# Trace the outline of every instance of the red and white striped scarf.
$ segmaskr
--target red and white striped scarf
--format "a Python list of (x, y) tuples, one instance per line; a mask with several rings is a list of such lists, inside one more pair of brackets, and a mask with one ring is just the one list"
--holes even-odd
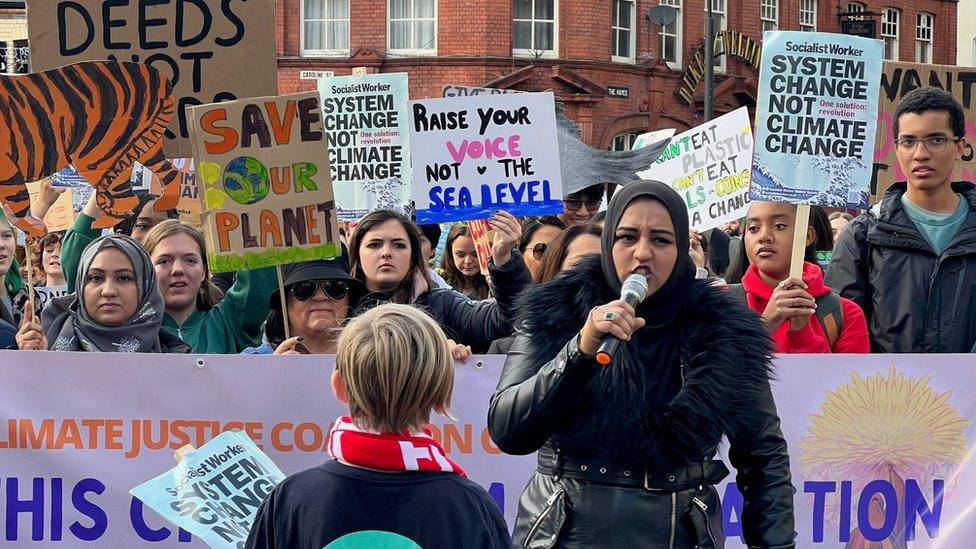
[(414, 471), (451, 472), (467, 477), (465, 471), (456, 463), (447, 456), (443, 448), (431, 435), (429, 430), (425, 429), (423, 434), (412, 434), (405, 432), (398, 434), (369, 432), (356, 427), (349, 416), (342, 416), (334, 424), (329, 434), (328, 452), (334, 459), (365, 468), (383, 471)]

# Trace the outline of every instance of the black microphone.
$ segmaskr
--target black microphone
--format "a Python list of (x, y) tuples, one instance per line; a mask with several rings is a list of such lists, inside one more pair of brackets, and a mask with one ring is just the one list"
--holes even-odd
[[(638, 273), (629, 275), (622, 286), (620, 299), (624, 301), (633, 307), (635, 307), (643, 301), (647, 295), (648, 287), (647, 281), (645, 276)], [(599, 364), (606, 366), (612, 363), (614, 354), (621, 341), (615, 336), (608, 333), (602, 339), (595, 358)]]

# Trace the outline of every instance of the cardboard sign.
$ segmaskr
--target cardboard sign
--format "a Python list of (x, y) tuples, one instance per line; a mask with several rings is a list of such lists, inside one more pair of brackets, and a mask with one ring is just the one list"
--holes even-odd
[(212, 548), (238, 549), (244, 543), (261, 503), (286, 476), (269, 457), (261, 451), (242, 430), (223, 432), (200, 448), (186, 453), (181, 461), (172, 469), (130, 490), (130, 493), (170, 522), (199, 537)]
[(752, 178), (751, 198), (757, 200), (847, 208), (867, 208), (877, 121), (878, 97), (884, 43), (877, 40), (835, 34), (783, 31), (772, 31), (764, 34), (759, 96), (756, 119), (756, 150)]
[(324, 151), (323, 131), (318, 91), (275, 97), (255, 98), (190, 108), (198, 181), (202, 183), (209, 264), (214, 272), (233, 271), (339, 256), (339, 236), (328, 159)]
[(563, 212), (559, 155), (553, 93), (504, 94), (411, 101), (411, 134), (413, 170), (413, 194), (419, 224), (485, 219), (501, 208), (517, 216), (555, 214)]
[(493, 232), (487, 220), (469, 220), (467, 223), (470, 235), (475, 246), (478, 257), (481, 274), (487, 276), (489, 273), (488, 268), (488, 264), (491, 254), (493, 239)]
[(879, 201), (892, 183), (906, 180), (906, 174), (901, 170), (896, 155), (893, 113), (904, 95), (919, 87), (931, 86), (948, 91), (962, 104), (965, 113), (967, 145), (960, 159), (956, 161), (952, 181), (976, 181), (976, 158), (973, 143), (976, 138), (976, 68), (966, 67), (885, 61), (880, 88), (880, 106), (877, 123), (876, 146), (874, 153), (874, 179), (872, 183), (872, 203)]
[[(129, 180), (134, 162), (141, 162), (160, 174), (169, 183), (176, 177), (162, 153), (163, 134), (173, 117), (173, 99), (165, 79), (149, 65), (129, 62), (100, 61), (78, 63), (40, 73), (20, 76), (1, 76), (0, 103), (7, 106), (5, 111), (8, 122), (0, 125), (0, 140), (9, 145), (0, 162), (0, 199), (13, 212), (13, 225), (35, 237), (43, 235), (44, 227), (30, 217), (25, 183), (43, 179), (68, 166), (67, 159), (71, 159), (81, 175), (99, 194), (98, 206), (102, 213), (95, 226), (101, 228), (112, 226), (130, 214), (139, 201), (131, 194)], [(23, 97), (41, 97), (46, 99), (47, 108), (36, 102), (25, 101)], [(176, 188), (168, 188), (167, 199), (176, 204)]]
[[(691, 228), (703, 231), (720, 226), (726, 222), (743, 217), (748, 209), (750, 176), (753, 153), (753, 136), (747, 108), (743, 107), (732, 112), (673, 137), (659, 158), (648, 170), (638, 173), (639, 178), (661, 181), (669, 185), (683, 198), (688, 209)], [(654, 143), (660, 138), (652, 138)]]
[(407, 73), (394, 73), (330, 78), (319, 80), (325, 132), (339, 221), (357, 221), (372, 210), (384, 209), (405, 213), (409, 211), (411, 173), (407, 107), (409, 94)]
[[(180, 173), (179, 182), (179, 200), (176, 207), (180, 219), (189, 223), (199, 230), (203, 231), (201, 219), (202, 208), (197, 186), (195, 166), (192, 157), (182, 159), (172, 159), (171, 162)], [(161, 185), (158, 177), (154, 173), (140, 165), (133, 170), (133, 180), (139, 182), (139, 187), (155, 194), (159, 193)]]
[[(60, 194), (45, 216), (44, 222), (49, 232), (61, 231), (69, 229), (72, 225), (76, 216), (72, 202), (72, 189), (69, 188)], [(41, 192), (40, 182), (27, 183), (28, 192), (33, 203)]]
[(171, 82), (176, 100), (175, 118), (166, 136), (166, 157), (171, 158), (191, 157), (187, 112), (187, 107), (242, 97), (277, 95), (277, 79), (274, 4), (269, 0), (230, 1), (226, 0), (202, 0), (167, 2), (139, 2), (91, 0), (32, 0), (28, 7), (28, 27), (33, 71), (49, 70), (76, 61), (111, 59), (144, 62), (156, 68)]

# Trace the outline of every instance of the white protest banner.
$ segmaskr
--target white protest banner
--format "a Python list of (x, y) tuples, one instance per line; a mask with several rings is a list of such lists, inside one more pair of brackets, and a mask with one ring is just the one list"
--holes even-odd
[[(743, 107), (671, 138), (658, 160), (648, 169), (637, 174), (640, 178), (660, 181), (669, 185), (683, 198), (688, 209), (691, 228), (703, 231), (718, 227), (726, 222), (743, 217), (748, 209), (750, 173), (753, 154), (753, 137), (747, 108)], [(653, 142), (661, 138), (652, 135)]]
[(407, 107), (409, 94), (407, 73), (383, 73), (366, 75), (325, 78), (318, 81), (318, 88), (322, 98), (323, 120), (339, 221), (357, 221), (371, 211), (379, 209), (393, 210), (403, 213), (409, 210), (411, 173)]
[(237, 549), (245, 540), (260, 504), (286, 476), (254, 443), (242, 430), (222, 432), (202, 447), (187, 453), (174, 468), (130, 490), (131, 494), (175, 525), (179, 525), (203, 540), (212, 548)]
[(57, 286), (34, 286), (33, 289), (41, 306), (40, 308), (44, 307), (54, 299), (60, 297), (66, 296), (68, 294), (67, 285), (59, 285)]
[[(173, 465), (173, 451), (188, 443), (199, 447), (222, 431), (241, 429), (288, 475), (329, 460), (325, 448), (329, 423), (345, 412), (328, 392), (334, 356), (237, 356), (70, 353), (0, 351), (5, 381), (0, 387), (0, 474), (0, 524), (9, 545), (20, 547), (204, 547), (187, 532), (170, 527), (127, 490)], [(935, 363), (930, 355), (786, 355), (777, 358), (773, 390), (790, 454), (798, 547), (844, 547), (850, 542), (886, 542), (886, 546), (937, 549), (967, 547), (976, 536), (976, 460), (976, 376), (976, 355), (940, 355)], [(485, 424), (489, 401), (501, 371), (505, 356), (476, 356), (457, 366), (451, 412), (456, 422), (433, 418), (432, 433), (475, 482), (485, 487), (513, 526), (519, 494), (536, 469), (535, 456), (505, 456), (492, 444)], [(743, 499), (734, 474), (716, 488), (722, 497), (722, 520), (728, 548), (741, 548)]]
[(419, 224), (487, 219), (497, 210), (505, 210), (517, 216), (555, 214), (563, 212), (559, 154), (557, 143), (554, 98), (552, 92), (484, 95), (411, 101), (411, 133), (413, 173), (413, 195)]
[(867, 208), (873, 167), (883, 50), (883, 43), (878, 40), (835, 34), (786, 31), (772, 31), (764, 34), (762, 60), (756, 119), (756, 151), (753, 167), (751, 197), (756, 200), (848, 208)]

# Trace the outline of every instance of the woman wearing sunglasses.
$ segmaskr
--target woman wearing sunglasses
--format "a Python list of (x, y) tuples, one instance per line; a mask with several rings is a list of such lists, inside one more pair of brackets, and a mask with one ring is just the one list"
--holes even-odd
[(593, 218), (597, 213), (602, 202), (606, 187), (602, 184), (597, 184), (567, 195), (563, 199), (564, 211), (559, 217), (567, 227), (579, 224), (588, 224), (593, 222)]
[(518, 244), (518, 248), (529, 271), (534, 281), (537, 277), (540, 270), (542, 258), (550, 244), (566, 229), (566, 225), (556, 216), (547, 215), (536, 217), (527, 218), (521, 223), (522, 234)]
[[(287, 315), (283, 314), (279, 291), (275, 290), (269, 297), (269, 312), (265, 325), (265, 339), (260, 347), (244, 349), (244, 354), (334, 354), (342, 326), (350, 315), (350, 311), (365, 293), (365, 288), (361, 282), (350, 275), (347, 255), (345, 253), (338, 258), (305, 262), (282, 266), (287, 309)], [(285, 339), (284, 321), (289, 323), (291, 338)]]

